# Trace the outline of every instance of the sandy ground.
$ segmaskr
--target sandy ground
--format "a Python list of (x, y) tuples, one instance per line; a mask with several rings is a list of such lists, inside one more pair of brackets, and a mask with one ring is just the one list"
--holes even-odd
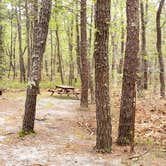
[[(23, 138), (19, 138), (18, 132), (21, 131), (22, 118), (24, 109), (25, 92), (9, 92), (0, 97), (0, 166), (126, 166), (130, 165), (135, 166), (166, 166), (166, 154), (164, 151), (164, 145), (157, 145), (152, 142), (147, 145), (147, 142), (142, 143), (141, 141), (140, 145), (136, 146), (136, 153), (142, 154), (147, 151), (147, 153), (138, 158), (128, 159), (131, 155), (129, 152), (129, 147), (118, 147), (114, 142), (112, 154), (101, 154), (97, 153), (92, 149), (95, 145), (95, 134), (94, 115), (95, 115), (93, 106), (91, 106), (89, 111), (83, 112), (79, 107), (79, 101), (68, 99), (59, 99), (54, 97), (50, 97), (48, 93), (44, 92), (39, 96), (37, 106), (37, 114), (35, 124), (35, 128), (36, 134), (32, 134)], [(115, 140), (116, 136), (114, 131), (113, 139)], [(86, 125), (91, 129), (87, 131)], [(113, 121), (116, 121), (116, 115), (115, 117)], [(82, 125), (79, 124), (86, 124)]]

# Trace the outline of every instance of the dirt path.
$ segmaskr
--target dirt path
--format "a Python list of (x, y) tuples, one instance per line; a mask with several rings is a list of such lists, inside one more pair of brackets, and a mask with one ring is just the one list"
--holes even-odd
[[(123, 148), (120, 152), (113, 152), (111, 155), (107, 154), (98, 154), (93, 151), (93, 147), (95, 146), (95, 136), (90, 134), (85, 130), (83, 128), (79, 127), (78, 122), (87, 117), (94, 116), (89, 112), (83, 112), (79, 110), (79, 102), (75, 100), (66, 100), (54, 98), (47, 95), (39, 96), (37, 107), (37, 113), (35, 125), (35, 130), (38, 134), (33, 134), (29, 136), (22, 138), (18, 137), (18, 133), (21, 129), (22, 118), (24, 107), (24, 101), (25, 99), (24, 94), (16, 97), (17, 94), (13, 93), (6, 96), (0, 99), (0, 166), (48, 166), (94, 166), (122, 166), (128, 164), (126, 160), (128, 154), (123, 154)], [(135, 166), (140, 165), (140, 163), (135, 163)]]

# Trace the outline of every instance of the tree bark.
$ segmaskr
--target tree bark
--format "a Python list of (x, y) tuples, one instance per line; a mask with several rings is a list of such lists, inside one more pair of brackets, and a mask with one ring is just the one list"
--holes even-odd
[(73, 53), (73, 27), (74, 23), (73, 18), (72, 19), (69, 25), (71, 26), (69, 27), (67, 27), (68, 44), (69, 52), (69, 85), (73, 85), (74, 75), (74, 68)]
[(29, 6), (29, 1), (27, 0), (25, 0), (25, 9), (26, 13), (25, 11), (26, 15), (26, 35), (27, 49), (27, 63), (28, 61), (27, 65), (27, 69), (28, 67), (27, 72), (27, 80), (30, 76), (31, 68), (32, 57), (31, 56), (31, 50), (30, 35), (30, 20), (29, 16), (30, 12), (29, 14), (29, 8), (28, 10)]
[(142, 0), (140, 5), (141, 7), (141, 25), (142, 33), (141, 38), (142, 36), (141, 49), (142, 58), (143, 72), (143, 79), (142, 77), (143, 83), (143, 87), (144, 89), (148, 89), (148, 58), (146, 48), (146, 29), (145, 10), (143, 1)]
[(23, 83), (21, 82), (26, 82), (25, 69), (23, 54), (24, 54), (22, 47), (22, 33), (21, 18), (21, 0), (19, 0), (18, 3), (18, 10), (16, 7), (17, 22), (18, 33), (19, 47), (19, 55), (20, 71), (20, 82)]
[[(77, 57), (77, 74), (80, 75), (81, 71), (81, 67), (80, 52), (80, 37), (79, 22), (79, 16), (77, 12), (76, 14), (76, 43), (77, 45), (76, 49)], [(76, 9), (78, 9), (78, 1), (76, 1)]]
[[(34, 44), (32, 60), (32, 70), (29, 84), (28, 85), (26, 98), (25, 107), (25, 112), (24, 116), (22, 130), (26, 133), (24, 134), (29, 134), (29, 133), (34, 131), (34, 125), (36, 110), (36, 103), (39, 86), (40, 79), (41, 73), (41, 62), (43, 54), (45, 50), (46, 40), (48, 32), (48, 29), (51, 11), (51, 7), (52, 1), (50, 0), (42, 0), (42, 5), (40, 12), (40, 17), (39, 24), (37, 29), (38, 29), (36, 36), (37, 43), (35, 44)], [(35, 26), (34, 29), (36, 28)]]
[(60, 71), (61, 83), (64, 84), (63, 72), (62, 65), (62, 59), (60, 51), (60, 46), (59, 33), (59, 28), (57, 24), (56, 30), (56, 34), (57, 48), (57, 53), (59, 66), (58, 67), (58, 71)]
[(125, 45), (125, 33), (124, 20), (123, 11), (123, 7), (121, 3), (121, 56), (119, 64), (119, 70), (118, 70), (120, 74), (122, 74), (124, 61), (124, 57)]
[(93, 2), (92, 1), (91, 12), (91, 20), (89, 34), (89, 48), (88, 46), (89, 50), (89, 58), (88, 62), (89, 68), (89, 86), (91, 97), (91, 104), (94, 104), (95, 102), (95, 97), (94, 82), (94, 75), (93, 77), (94, 73), (93, 75), (94, 71), (93, 65), (94, 61), (94, 57), (92, 55), (91, 57), (92, 49), (92, 35), (93, 23), (94, 7)]
[(161, 0), (159, 6), (156, 17), (156, 21), (157, 37), (157, 41), (156, 45), (158, 56), (160, 71), (160, 93), (161, 97), (165, 98), (165, 73), (164, 62), (162, 54), (162, 36), (161, 25), (160, 21), (162, 9), (164, 5), (165, 0)]
[(53, 63), (54, 59), (53, 50), (53, 32), (54, 31), (50, 30), (50, 38), (51, 42), (50, 40), (51, 50), (51, 71), (50, 80), (53, 81), (54, 74), (53, 76), (54, 73), (53, 70)]
[(89, 75), (88, 68), (87, 49), (87, 35), (86, 26), (87, 22), (86, 17), (86, 0), (81, 0), (81, 14), (80, 12), (81, 18), (81, 68), (82, 66), (81, 71), (81, 100), (80, 104), (82, 108), (83, 107), (87, 108), (88, 106), (88, 87), (89, 77), (88, 79)]
[(133, 143), (134, 139), (135, 120), (136, 100), (136, 75), (138, 63), (139, 42), (139, 0), (127, 0), (126, 6), (127, 18), (127, 40), (126, 44), (125, 57), (123, 75), (123, 79), (122, 92), (120, 109), (119, 128), (118, 139), (117, 141), (119, 145), (124, 145), (128, 144)]
[(95, 81), (96, 87), (95, 85), (96, 111), (97, 130), (96, 139), (96, 147), (98, 151), (104, 151), (109, 152), (111, 151), (112, 143), (112, 136), (111, 138), (112, 130), (111, 120), (110, 109), (110, 101), (109, 80), (109, 67), (108, 48), (109, 42), (110, 10), (110, 0), (97, 0), (96, 5), (95, 23), (95, 27), (97, 30), (95, 34), (95, 47), (94, 51), (95, 63)]

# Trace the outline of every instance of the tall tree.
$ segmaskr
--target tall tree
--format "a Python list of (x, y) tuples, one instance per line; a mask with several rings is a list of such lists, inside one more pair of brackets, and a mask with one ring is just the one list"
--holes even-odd
[(82, 107), (88, 107), (88, 87), (89, 77), (88, 79), (89, 75), (88, 68), (87, 49), (87, 33), (86, 29), (87, 25), (86, 27), (87, 22), (86, 17), (86, 0), (81, 0), (81, 14), (80, 12), (81, 18), (81, 56), (80, 54), (81, 58), (81, 103), (80, 103)]
[(29, 83), (27, 88), (27, 92), (25, 106), (25, 112), (24, 116), (22, 130), (27, 134), (34, 131), (34, 125), (36, 109), (36, 103), (39, 86), (40, 79), (41, 73), (41, 61), (45, 50), (46, 40), (48, 33), (48, 29), (51, 11), (51, 7), (52, 1), (50, 0), (42, 0), (41, 8), (39, 18), (38, 30), (36, 36), (37, 43), (35, 44), (33, 49), (32, 64), (32, 70), (30, 79), (31, 79)]
[(161, 24), (160, 22), (162, 21), (160, 21), (162, 9), (164, 5), (165, 0), (161, 0), (159, 6), (156, 17), (156, 21), (157, 37), (157, 41), (156, 45), (158, 56), (159, 61), (160, 73), (160, 93), (161, 97), (163, 97), (164, 99), (165, 95), (165, 78), (164, 74), (165, 76), (164, 62), (162, 54), (162, 37)]
[(93, 23), (94, 7), (93, 3), (92, 1), (91, 10), (91, 20), (89, 32), (89, 45), (88, 49), (90, 50), (88, 50), (89, 56), (88, 64), (89, 70), (89, 86), (91, 97), (91, 104), (95, 103), (95, 98), (94, 83), (94, 77), (93, 79), (94, 75), (93, 77), (94, 69), (94, 64), (93, 66), (94, 62), (94, 58), (95, 57), (91, 56), (92, 50), (92, 37), (93, 27)]
[(95, 46), (94, 50), (95, 64), (95, 83), (96, 87), (95, 91), (96, 105), (96, 111), (97, 129), (96, 142), (96, 146), (97, 150), (110, 152), (111, 151), (112, 141), (112, 136), (111, 138), (112, 130), (110, 108), (109, 76), (109, 66), (108, 53), (109, 37), (110, 15), (110, 0), (97, 0), (95, 8), (96, 9), (95, 18), (95, 27), (97, 30), (95, 34)]
[[(80, 37), (79, 22), (79, 16), (77, 11), (76, 15), (76, 19), (75, 17), (76, 21), (76, 42), (77, 46), (76, 47), (77, 61), (77, 70), (78, 76), (81, 72), (81, 68), (80, 53)], [(78, 9), (78, 1), (76, 1), (76, 9)]]
[(19, 49), (19, 56), (20, 72), (20, 82), (24, 82), (26, 81), (25, 68), (23, 55), (24, 55), (26, 48), (23, 50), (22, 47), (23, 43), (22, 45), (22, 27), (21, 20), (22, 22), (21, 13), (21, 0), (18, 0), (18, 8), (16, 8), (17, 23), (18, 33)]
[(53, 47), (53, 31), (51, 28), (50, 33), (50, 38), (51, 52), (51, 65), (50, 63), (51, 68), (50, 81), (53, 81), (54, 77), (53, 79), (54, 75), (54, 71), (53, 68), (54, 70), (53, 65), (54, 60)]
[(122, 89), (121, 104), (120, 109), (119, 128), (118, 139), (117, 141), (119, 145), (123, 145), (132, 143), (134, 138), (135, 115), (136, 105), (136, 75), (138, 63), (139, 42), (139, 0), (127, 0), (126, 6), (127, 18), (127, 38), (125, 54), (124, 66), (123, 75), (123, 82)]
[(71, 26), (67, 27), (68, 44), (69, 54), (69, 85), (73, 85), (74, 75), (74, 62), (73, 58), (74, 60), (73, 55), (73, 26), (74, 24), (73, 15), (70, 21), (70, 24), (69, 25)]
[(30, 18), (29, 14), (30, 16), (29, 7), (29, 0), (25, 0), (25, 6), (26, 20), (26, 34), (27, 48), (27, 62), (28, 60), (27, 69), (28, 67), (27, 72), (27, 78), (31, 77), (30, 76), (31, 66), (32, 57), (31, 56), (31, 50), (30, 35)]
[(57, 49), (58, 63), (59, 63), (58, 70), (60, 72), (61, 82), (63, 85), (64, 83), (63, 71), (62, 66), (62, 58), (60, 50), (60, 46), (59, 31), (59, 26), (57, 23), (56, 28), (56, 37)]
[(141, 31), (142, 29), (141, 38), (142, 42), (141, 43), (141, 48), (142, 62), (143, 76), (142, 81), (143, 79), (143, 87), (144, 89), (148, 89), (148, 60), (146, 48), (146, 25), (147, 27), (146, 23), (147, 19), (145, 11), (145, 7), (143, 6), (145, 6), (143, 0), (141, 0), (141, 5), (140, 3), (141, 11)]
[(123, 7), (123, 3), (122, 1), (120, 5), (121, 13), (121, 55), (119, 65), (118, 71), (121, 75), (123, 68), (124, 58), (125, 44), (125, 31), (124, 20)]

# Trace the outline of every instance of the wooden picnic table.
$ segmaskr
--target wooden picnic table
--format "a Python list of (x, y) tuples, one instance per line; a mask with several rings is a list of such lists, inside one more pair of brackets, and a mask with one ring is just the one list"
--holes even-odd
[(78, 99), (79, 99), (80, 92), (79, 92), (77, 88), (77, 92), (75, 88), (76, 87), (64, 85), (56, 85), (55, 88), (47, 90), (52, 93), (51, 94), (52, 97), (55, 92), (60, 95), (64, 94), (68, 96), (71, 94), (75, 96), (77, 100)]

